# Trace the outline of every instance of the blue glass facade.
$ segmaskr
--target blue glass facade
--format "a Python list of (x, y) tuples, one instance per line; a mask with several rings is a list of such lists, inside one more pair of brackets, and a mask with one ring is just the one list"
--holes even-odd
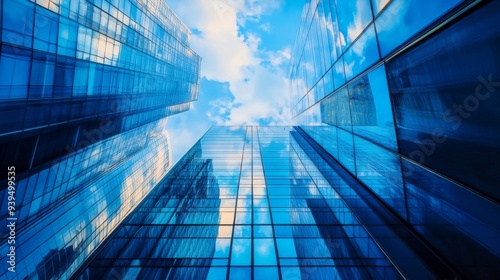
[(440, 256), (385, 204), (327, 152), (301, 127), (235, 127), (213, 127), (199, 141), (171, 170), (143, 201), (125, 220), (77, 273), (79, 279), (93, 279), (97, 277), (125, 279), (409, 279), (453, 279), (462, 277), (461, 272)]
[(70, 277), (87, 258), (172, 167), (168, 135), (165, 129), (167, 116), (188, 110), (198, 94), (201, 58), (189, 47), (189, 31), (163, 1), (78, 1), (40, 1), (12, 0), (0, 2), (0, 165), (3, 171), (11, 166), (15, 167), (15, 212), (13, 216), (8, 212), (9, 191), (6, 172), (0, 173), (0, 227), (6, 230), (9, 217), (16, 217), (16, 273), (8, 272), (9, 232), (2, 229), (0, 279), (54, 279)]
[(500, 11), (500, 1), (438, 1), (388, 0), (326, 1), (319, 0), (308, 3), (303, 10), (302, 21), (293, 53), (290, 72), (292, 93), (292, 113), (301, 130), (314, 140), (326, 153), (362, 185), (367, 195), (394, 214), (398, 220), (462, 279), (495, 279), (500, 277), (500, 271), (496, 264), (500, 262), (500, 198), (499, 194), (500, 178), (499, 90), (500, 82), (500, 31), (497, 16)]
[[(197, 98), (199, 83), (199, 72), (200, 58), (189, 47), (188, 41), (189, 31), (162, 1), (35, 1), (17, 1), (2, 1), (0, 72), (2, 76), (0, 82), (0, 150), (2, 166), (15, 165), (19, 172), (35, 168), (87, 145), (128, 130), (188, 109), (189, 103)], [(0, 179), (5, 179), (6, 175), (2, 173)]]
[[(212, 127), (172, 169), (164, 117), (187, 109), (198, 92), (199, 57), (188, 48), (188, 31), (161, 1), (61, 1), (2, 1), (0, 134), (2, 164), (19, 166), (16, 199), (17, 203), (16, 274), (8, 274), (6, 241), (0, 244), (2, 278), (153, 279), (500, 279), (500, 243), (499, 144), (500, 28), (498, 24), (500, 1), (444, 0), (429, 1), (403, 0), (310, 1), (305, 7), (291, 63), (292, 113), (297, 126), (256, 127), (252, 126)], [(6, 228), (8, 192), (2, 189), (0, 226)]]

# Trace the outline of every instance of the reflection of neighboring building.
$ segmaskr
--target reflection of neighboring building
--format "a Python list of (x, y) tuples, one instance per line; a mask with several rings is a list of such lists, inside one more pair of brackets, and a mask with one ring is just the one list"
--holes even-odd
[[(0, 271), (0, 277), (52, 279), (69, 277), (107, 236), (158, 182), (171, 166), (171, 162), (166, 128), (166, 117), (188, 110), (198, 94), (200, 57), (189, 48), (189, 31), (163, 1), (34, 1), (14, 0), (1, 3), (0, 92), (0, 167), (14, 166), (16, 175), (16, 275), (10, 274), (6, 268)], [(7, 172), (0, 172), (0, 199), (7, 201)], [(0, 207), (0, 227), (4, 228), (7, 220), (7, 207)], [(6, 264), (6, 248), (2, 247), (1, 263)], [(9, 233), (2, 232), (2, 239)]]
[[(348, 102), (345, 102), (341, 100), (337, 100), (341, 94), (330, 96), (332, 97), (327, 98), (320, 103), (321, 115), (321, 120), (323, 123), (335, 126), (338, 125), (340, 126), (352, 123), (352, 125), (359, 126), (377, 126), (377, 116), (373, 93), (372, 93), (369, 82), (367, 77), (363, 77), (354, 84), (354, 86), (350, 88)], [(349, 106), (352, 106), (353, 110), (351, 112)]]
[[(219, 190), (217, 182), (213, 174), (213, 167), (211, 159), (201, 159), (201, 145), (197, 144), (157, 185), (143, 201), (118, 227), (115, 234), (105, 242), (88, 264), (82, 268), (80, 277), (84, 279), (109, 278), (127, 279), (131, 278), (144, 279), (205, 279), (209, 271), (215, 251), (219, 219)], [(197, 209), (203, 210), (208, 207), (212, 208), (204, 213), (199, 213)]]
[(60, 278), (62, 271), (57, 268), (68, 267), (70, 263), (69, 262), (73, 257), (74, 250), (73, 250), (72, 246), (58, 250), (51, 250), (47, 255), (43, 257), (43, 259), (37, 267), (37, 275), (39, 279), (47, 279)]
[[(377, 125), (377, 114), (375, 105), (374, 100), (374, 95), (371, 91), (370, 84), (366, 76), (359, 79), (349, 90), (350, 98), (351, 105), (353, 109), (351, 111), (352, 125), (357, 126), (372, 126)], [(346, 114), (348, 115), (349, 110), (346, 110)]]

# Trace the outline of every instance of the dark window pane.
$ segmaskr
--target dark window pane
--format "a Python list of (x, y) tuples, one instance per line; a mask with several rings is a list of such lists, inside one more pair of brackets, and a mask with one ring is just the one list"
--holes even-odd
[(31, 69), (31, 74), (29, 94), (29, 99), (40, 98), (51, 98), (53, 93), (55, 62), (55, 56), (37, 52), (35, 52), (33, 56), (32, 64)]
[[(416, 165), (404, 159), (403, 164), (405, 179), (405, 184), (407, 189), (409, 221), (422, 235), (433, 246), (455, 266), (466, 272), (469, 278), (493, 278), (498, 272), (498, 261), (500, 257), (500, 245), (497, 238), (500, 233), (500, 224), (498, 218), (500, 214), (500, 206), (458, 185)], [(481, 269), (477, 268), (477, 262), (481, 262)]]
[(75, 65), (75, 60), (72, 58), (63, 57), (59, 56), (57, 59), (55, 71), (55, 86), (54, 97), (71, 97), (73, 89), (73, 85)]
[(0, 77), (0, 99), (14, 99), (25, 98), (27, 97), (29, 76), (30, 72), (30, 61), (31, 51), (16, 51), (17, 49), (6, 46), (2, 46), (2, 53), (0, 61), (0, 73), (2, 73)]
[(500, 71), (500, 26), (497, 21), (497, 15), (500, 10), (500, 2), (492, 2), (441, 31), (425, 41), (388, 62), (387, 67), (390, 91), (394, 102), (400, 150), (404, 155), (500, 201), (500, 178), (497, 173), (500, 168), (500, 97), (499, 91)]

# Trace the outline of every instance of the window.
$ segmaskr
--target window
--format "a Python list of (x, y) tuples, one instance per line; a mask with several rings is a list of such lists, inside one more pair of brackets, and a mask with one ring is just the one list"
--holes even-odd
[(0, 80), (0, 99), (13, 99), (26, 98), (27, 96), (30, 65), (31, 51), (22, 50), (4, 45), (2, 48), (2, 53), (0, 61), (0, 73), (2, 73)]
[(31, 48), (32, 44), (34, 17), (34, 4), (30, 2), (26, 1), (19, 2), (15, 1), (2, 1), (3, 5), (3, 22), (2, 41), (4, 42)]
[(59, 22), (58, 43), (58, 48), (57, 50), (58, 54), (75, 57), (78, 30), (76, 23), (65, 18), (61, 17)]
[(500, 163), (500, 100), (498, 84), (500, 77), (500, 57), (498, 53), (500, 46), (500, 26), (497, 21), (497, 13), (500, 9), (500, 2), (490, 2), (482, 8), (435, 34), (431, 37), (392, 59), (386, 64), (391, 97), (393, 101), (401, 153), (415, 161), (425, 165), (496, 199), (500, 199), (500, 178), (498, 174)]
[(376, 21), (376, 27), (379, 40), (381, 53), (383, 57), (402, 44), (414, 35), (462, 1), (460, 0), (436, 0), (432, 1), (408, 0), (394, 0), (389, 4), (385, 10)]
[(48, 52), (54, 53), (56, 52), (56, 48), (58, 33), (58, 15), (39, 7), (37, 7), (36, 10), (35, 20), (34, 39), (34, 49), (40, 50)]
[(54, 97), (71, 97), (73, 89), (73, 85), (75, 65), (75, 61), (73, 58), (69, 58), (60, 56), (57, 59), (55, 71), (55, 84)]
[(42, 98), (50, 98), (52, 97), (54, 81), (55, 61), (55, 56), (53, 55), (35, 52), (33, 56), (32, 64), (31, 69), (31, 73), (29, 95), (29, 99)]

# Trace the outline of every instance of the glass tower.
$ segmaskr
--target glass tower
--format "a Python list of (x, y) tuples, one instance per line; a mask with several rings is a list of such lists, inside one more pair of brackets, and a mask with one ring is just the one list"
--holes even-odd
[(125, 220), (76, 274), (81, 279), (109, 278), (126, 279), (438, 279), (458, 279), (462, 277), (461, 271), (435, 250), (388, 206), (326, 151), (301, 127), (249, 127), (213, 127), (171, 170), (144, 200)]
[(500, 26), (497, 19), (500, 9), (500, 1), (471, 1), (449, 0), (444, 1), (384, 0), (326, 1), (312, 1), (305, 6), (291, 62), (292, 108), (295, 123), (365, 188), (366, 192), (385, 207), (432, 251), (464, 279), (495, 279), (500, 277), (500, 270), (496, 264), (500, 262), (500, 112)]
[[(0, 279), (53, 279), (69, 277), (158, 182), (172, 166), (167, 134), (165, 130), (167, 116), (189, 110), (191, 102), (198, 98), (200, 57), (189, 48), (189, 31), (162, 0), (136, 1), (82, 1), (78, 0), (62, 1), (57, 0), (43, 1), (10, 0), (0, 2), (0, 167), (0, 191), (1, 263)], [(8, 263), (11, 244), (15, 246), (15, 274), (7, 270), (13, 265)], [(6, 225), (15, 221), (15, 243), (7, 243), (9, 232)], [(15, 169), (15, 188), (9, 188), (7, 167)], [(16, 198), (14, 211), (8, 209), (9, 196)]]

